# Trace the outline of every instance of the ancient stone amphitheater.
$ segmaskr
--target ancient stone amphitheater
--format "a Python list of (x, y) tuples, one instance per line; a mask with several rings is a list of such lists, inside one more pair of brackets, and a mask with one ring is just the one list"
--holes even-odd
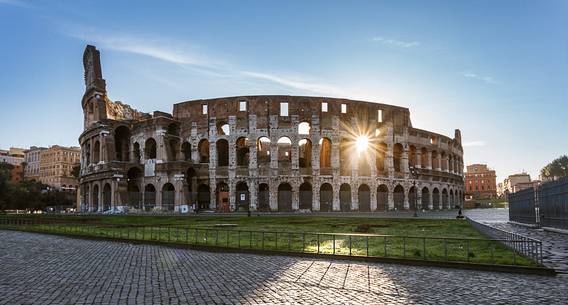
[(390, 210), (454, 208), (463, 204), (463, 154), (460, 131), (456, 130), (453, 138), (412, 127), (409, 109), (385, 104), (336, 98), (274, 95), (229, 97), (190, 101), (174, 104), (172, 113), (155, 112), (151, 114), (143, 113), (108, 98), (105, 81), (102, 77), (99, 51), (88, 45), (84, 54), (85, 81), (86, 89), (82, 102), (84, 113), (84, 130), (79, 139), (82, 150), (80, 183), (82, 211), (100, 212), (122, 210), (135, 211), (186, 212), (194, 209), (224, 212), (241, 211), (338, 211), (382, 212)]

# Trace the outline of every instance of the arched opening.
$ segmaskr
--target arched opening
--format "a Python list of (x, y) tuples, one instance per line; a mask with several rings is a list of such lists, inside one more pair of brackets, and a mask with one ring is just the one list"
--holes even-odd
[(448, 207), (451, 208), (455, 205), (454, 193), (453, 190), (450, 190), (449, 193), (449, 202)]
[(320, 145), (320, 170), (325, 169), (330, 169), (331, 167), (331, 158), (332, 144), (331, 139), (323, 137), (325, 138), (321, 138), (319, 143)]
[(220, 135), (230, 135), (230, 128), (229, 124), (228, 124), (224, 122), (219, 122), (217, 126), (217, 134)]
[(259, 183), (258, 196), (258, 208), (257, 206), (258, 211), (266, 212), (270, 211), (269, 196), (269, 185), (265, 183), (261, 183), (260, 185)]
[(100, 158), (100, 152), (101, 146), (100, 148), (100, 143), (97, 139), (97, 141), (95, 141), (93, 152), (93, 163), (97, 164), (98, 163), (101, 161)]
[(283, 183), (279, 185), (278, 190), (278, 211), (281, 212), (291, 212), (292, 210), (292, 188), (290, 184), (286, 183)]
[(402, 144), (398, 143), (396, 143), (393, 147), (393, 161), (394, 171), (398, 173), (403, 171), (402, 164), (402, 158), (403, 148)]
[(152, 138), (148, 138), (145, 142), (145, 148), (144, 146), (145, 154), (145, 159), (147, 160), (152, 159), (156, 159), (157, 154), (156, 145), (156, 141)]
[(284, 168), (284, 167), (288, 168), (290, 167), (291, 159), (291, 140), (287, 137), (282, 137), (277, 140), (278, 157), (278, 164), (279, 168)]
[(394, 207), (397, 210), (403, 210), (404, 208), (404, 189), (401, 185), (397, 185), (395, 188), (393, 193)]
[(130, 130), (125, 126), (121, 126), (116, 128), (114, 132), (115, 147), (116, 159), (118, 161), (129, 161), (129, 156), (130, 134)]
[(454, 171), (454, 159), (453, 155), (449, 154), (448, 157), (448, 168), (449, 172), (453, 173)]
[(180, 142), (178, 138), (168, 137), (166, 140), (166, 146), (167, 160), (171, 162), (177, 160), (179, 154), (178, 153), (180, 146)]
[(416, 160), (417, 156), (416, 151), (416, 147), (412, 145), (410, 145), (409, 148), (408, 162), (410, 167), (415, 167), (416, 165)]
[(411, 209), (418, 209), (419, 204), (417, 201), (417, 194), (416, 189), (413, 185), (412, 188), (411, 186), (408, 193), (409, 207)]
[(89, 185), (85, 185), (81, 187), (82, 193), (82, 199), (83, 205), (81, 208), (81, 212), (87, 212), (92, 211), (89, 209), (91, 209), (89, 197), (90, 197), (90, 190)]
[(376, 165), (377, 175), (383, 175), (387, 172), (387, 168), (385, 165), (386, 158), (386, 154), (388, 149), (388, 146), (384, 143), (379, 143), (376, 147), (375, 155), (376, 159)]
[(166, 130), (166, 134), (168, 135), (175, 136), (179, 137), (180, 132), (179, 131), (179, 125), (175, 123), (170, 123), (172, 124), (169, 124)]
[(365, 184), (361, 184), (358, 190), (358, 194), (359, 210), (361, 212), (369, 212), (371, 211), (370, 204), (370, 190), (369, 186)]
[(299, 194), (299, 209), (302, 210), (311, 210), (312, 208), (313, 193), (311, 184), (307, 182), (305, 182), (300, 185)]
[(340, 187), (340, 210), (343, 211), (350, 211), (351, 209), (351, 188), (349, 184), (343, 183)]
[(249, 147), (248, 138), (245, 137), (241, 137), (237, 139), (236, 144), (236, 148), (237, 166), (249, 166)]
[(442, 191), (442, 208), (447, 208), (449, 206), (448, 199), (448, 193), (447, 189), (444, 188)]
[(209, 163), (209, 141), (206, 139), (202, 139), (198, 144), (199, 162), (202, 163)]
[(216, 143), (217, 157), (218, 167), (225, 167), (229, 165), (229, 145), (227, 140), (225, 139), (218, 139)]
[(426, 148), (422, 148), (421, 151), (421, 167), (423, 168), (427, 168), (429, 165), (428, 152)]
[(350, 154), (349, 149), (350, 142), (346, 139), (342, 139), (341, 138), (339, 150), (340, 148), (340, 175), (343, 176), (351, 176), (351, 166), (350, 162), (351, 160), (349, 154)]
[(91, 146), (90, 144), (86, 144), (85, 147), (85, 161), (86, 165), (92, 164), (91, 163)]
[(162, 189), (162, 210), (165, 211), (172, 211), (174, 210), (175, 200), (175, 190), (174, 186), (170, 183), (165, 183)]
[(92, 196), (92, 211), (98, 211), (99, 207), (99, 187), (96, 183), (93, 187)]
[(200, 186), (199, 184), (197, 195), (198, 205), (197, 210), (202, 210), (209, 209), (210, 201), (210, 189), (208, 185), (206, 184), (201, 184)]
[(229, 186), (224, 182), (219, 182), (217, 185), (216, 191), (217, 209), (219, 212), (230, 212), (229, 195)]
[(438, 188), (434, 188), (432, 194), (433, 208), (436, 209), (440, 209), (440, 193)]
[[(190, 167), (186, 171), (185, 175), (186, 183), (188, 187), (188, 197), (187, 199), (190, 204), (192, 204), (196, 203), (197, 199), (196, 193), (197, 191), (197, 174), (194, 168)], [(194, 208), (196, 209), (199, 207), (195, 206)]]
[(104, 185), (103, 190), (103, 211), (107, 211), (111, 209), (112, 206), (111, 201), (111, 195), (112, 197), (111, 191), (111, 187), (108, 183)]
[(271, 142), (269, 138), (265, 137), (260, 137), (257, 141), (257, 163), (259, 167), (269, 167), (271, 158), (270, 155), (270, 148)]
[(310, 130), (311, 128), (309, 123), (307, 122), (300, 122), (298, 126), (298, 134), (301, 135), (308, 135), (310, 134)]
[(298, 154), (299, 162), (299, 167), (305, 169), (310, 168), (311, 170), (312, 164), (311, 162), (312, 158), (312, 144), (310, 140), (308, 139), (302, 139), (298, 142), (299, 148)]
[(139, 163), (141, 159), (141, 155), (140, 144), (137, 142), (136, 141), (133, 145), (133, 151), (134, 161), (138, 163)]
[(377, 210), (380, 211), (387, 211), (388, 209), (388, 187), (383, 184), (378, 186), (377, 191)]
[(188, 142), (184, 142), (181, 148), (184, 162), (185, 161), (191, 161), (191, 144)]
[(321, 185), (320, 190), (320, 211), (325, 212), (327, 212), (332, 211), (333, 203), (333, 190), (332, 185), (328, 183), (325, 183)]
[(140, 191), (140, 179), (142, 176), (142, 172), (138, 167), (133, 167), (128, 170), (127, 175), (127, 203), (129, 207), (138, 209), (142, 209), (142, 200), (141, 202), (142, 197)]
[(422, 190), (421, 209), (429, 209), (430, 201), (430, 196), (429, 189), (426, 187), (425, 186)]
[(149, 210), (153, 210), (156, 204), (156, 190), (153, 184), (148, 184), (145, 186), (144, 193), (144, 210), (149, 211)]
[(237, 210), (240, 211), (248, 211), (250, 208), (250, 195), (248, 186), (246, 182), (240, 181), (242, 182), (237, 183), (236, 188), (235, 197), (236, 195), (235, 201), (237, 205)]
[(360, 154), (358, 157), (358, 175), (366, 177), (371, 176), (371, 168), (368, 161), (368, 154)]

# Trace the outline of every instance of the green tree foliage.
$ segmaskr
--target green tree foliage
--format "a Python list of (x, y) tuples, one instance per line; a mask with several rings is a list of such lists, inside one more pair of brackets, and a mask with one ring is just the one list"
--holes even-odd
[(553, 161), (541, 169), (541, 176), (544, 178), (553, 178), (568, 177), (568, 155), (563, 155)]

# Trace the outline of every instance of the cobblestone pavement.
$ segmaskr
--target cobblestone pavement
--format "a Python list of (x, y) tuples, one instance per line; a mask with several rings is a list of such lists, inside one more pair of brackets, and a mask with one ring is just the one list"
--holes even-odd
[(48, 235), (0, 230), (0, 304), (268, 304), (294, 303), (331, 304), (561, 304), (568, 304), (568, 278), (472, 271), (438, 268), (309, 259), (293, 257), (227, 253), (215, 253), (171, 248), (153, 245), (142, 245), (105, 241), (75, 239)]

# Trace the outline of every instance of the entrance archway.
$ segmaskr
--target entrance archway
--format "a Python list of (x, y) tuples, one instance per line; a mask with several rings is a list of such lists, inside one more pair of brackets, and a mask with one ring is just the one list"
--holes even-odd
[(351, 209), (351, 188), (349, 184), (343, 183), (340, 187), (340, 210), (343, 211), (350, 211)]
[(206, 184), (202, 184), (198, 186), (197, 197), (198, 205), (197, 209), (200, 210), (204, 210), (209, 209), (210, 203), (210, 187)]
[(174, 210), (175, 200), (175, 190), (174, 186), (170, 183), (167, 183), (163, 186), (162, 191), (162, 210), (165, 211), (172, 211)]
[(333, 201), (333, 189), (330, 183), (325, 183), (321, 185), (320, 190), (320, 211), (325, 212), (327, 212), (332, 211)]
[(292, 187), (287, 183), (283, 183), (279, 185), (278, 190), (278, 211), (283, 212), (291, 212), (292, 210)]
[(312, 186), (309, 182), (305, 182), (304, 183), (300, 185), (299, 202), (299, 209), (304, 210), (311, 210), (312, 208), (312, 201), (313, 197)]
[(387, 211), (388, 209), (388, 187), (383, 184), (378, 186), (377, 191), (377, 210), (380, 211)]
[(236, 188), (235, 197), (236, 195), (235, 201), (237, 206), (237, 210), (240, 211), (248, 211), (250, 208), (250, 195), (248, 186), (246, 182), (240, 181), (242, 182), (237, 183)]
[(110, 210), (111, 208), (111, 195), (112, 197), (111, 191), (111, 187), (108, 183), (104, 185), (103, 190), (103, 210), (106, 211)]
[(270, 211), (269, 194), (269, 188), (268, 184), (264, 183), (260, 183), (262, 184), (259, 184), (258, 196), (257, 201), (258, 199), (258, 205), (257, 210), (259, 211), (266, 212)]
[(425, 186), (422, 190), (422, 196), (421, 205), (421, 209), (425, 209), (423, 210), (429, 209), (430, 201), (430, 193), (428, 188), (426, 187)]
[(361, 184), (358, 190), (359, 212), (370, 212), (370, 189), (368, 185), (364, 184)]
[(220, 212), (228, 212), (230, 211), (229, 200), (229, 188), (227, 184), (223, 182), (219, 182), (217, 185), (216, 192), (217, 210)]
[(401, 185), (397, 185), (394, 190), (393, 195), (394, 202), (394, 206), (396, 210), (403, 210), (404, 208), (404, 189)]

